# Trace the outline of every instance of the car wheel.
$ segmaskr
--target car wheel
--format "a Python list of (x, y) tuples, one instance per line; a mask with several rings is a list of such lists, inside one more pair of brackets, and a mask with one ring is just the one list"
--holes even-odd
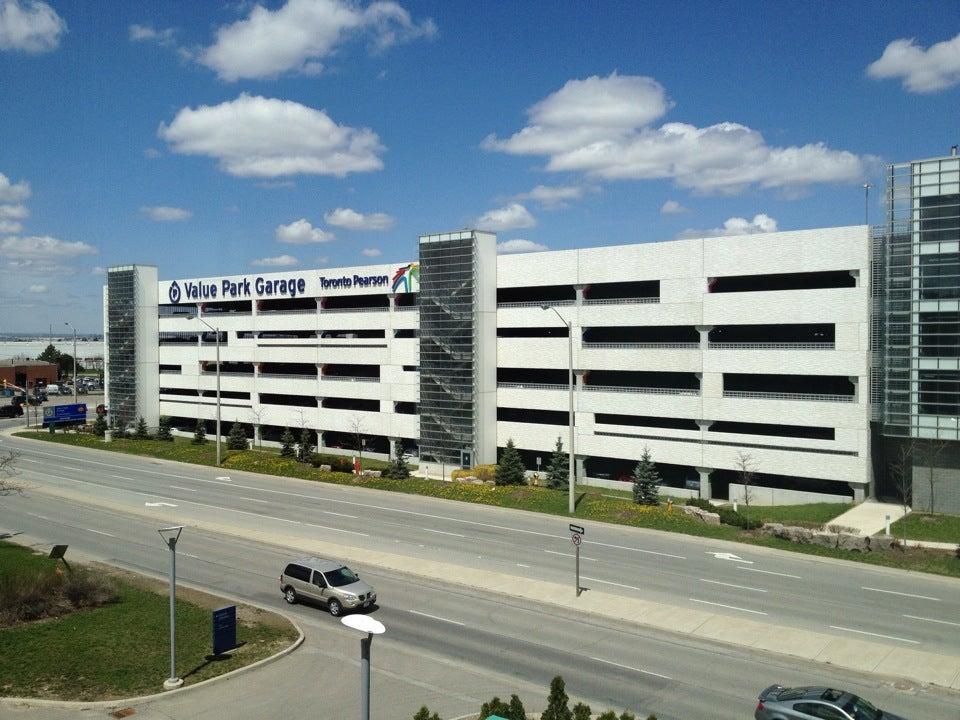
[(335, 617), (341, 616), (343, 612), (343, 606), (339, 601), (335, 599), (331, 599), (328, 605), (328, 609), (331, 615)]
[(284, 598), (288, 604), (297, 604), (297, 594), (295, 590), (291, 587), (287, 587), (284, 591)]

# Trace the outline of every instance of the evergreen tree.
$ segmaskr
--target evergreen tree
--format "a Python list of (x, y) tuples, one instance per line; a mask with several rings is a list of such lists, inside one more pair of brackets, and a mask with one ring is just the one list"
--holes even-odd
[(568, 697), (565, 691), (565, 685), (561, 676), (556, 676), (551, 682), (549, 695), (547, 701), (547, 707), (541, 715), (541, 720), (573, 720), (573, 715), (568, 706)]
[(435, 711), (432, 715), (426, 706), (422, 706), (418, 712), (413, 716), (413, 720), (441, 720), (438, 714)]
[(103, 438), (108, 428), (108, 424), (103, 414), (98, 414), (96, 419), (93, 424), (93, 431), (96, 436)]
[(568, 488), (569, 482), (568, 454), (563, 452), (563, 448), (562, 439), (558, 436), (555, 450), (552, 455), (547, 470), (547, 486), (551, 488), (564, 490)]
[(499, 486), (512, 485), (525, 485), (525, 468), (519, 453), (516, 449), (513, 440), (509, 439), (496, 470), (495, 477), (495, 484)]
[(573, 720), (591, 720), (592, 714), (590, 706), (582, 703), (577, 703), (573, 709)]
[(301, 432), (300, 440), (297, 452), (297, 458), (302, 462), (309, 462), (309, 461), (314, 449), (313, 440), (313, 431), (305, 427), (304, 427)]
[(395, 453), (390, 465), (385, 473), (386, 477), (394, 479), (407, 479), (410, 475), (410, 470), (405, 458), (402, 441), (398, 439), (395, 442)]
[(478, 720), (484, 720), (491, 716), (496, 716), (508, 718), (509, 705), (498, 697), (494, 697), (491, 701), (482, 704)]
[(506, 715), (503, 716), (509, 720), (527, 720), (525, 709), (519, 697), (515, 694), (512, 694), (509, 708)]
[(145, 419), (141, 416), (137, 423), (134, 438), (140, 440), (149, 439), (150, 437), (149, 431)]
[(199, 418), (196, 425), (192, 443), (197, 445), (206, 443), (206, 435), (205, 422)]
[(641, 459), (636, 466), (633, 475), (633, 496), (635, 504), (654, 505), (659, 504), (659, 486), (662, 480), (650, 456), (649, 449), (645, 447)]
[(295, 444), (295, 438), (290, 428), (288, 426), (285, 430), (281, 438), (281, 444), (282, 444), (280, 452), (281, 457), (291, 458), (295, 457), (296, 453), (294, 446)]
[(227, 444), (228, 449), (235, 450), (247, 450), (249, 446), (242, 424), (236, 420), (232, 425), (228, 435)]
[(161, 416), (159, 419), (159, 423), (157, 432), (154, 438), (159, 441), (172, 442), (173, 438), (171, 431), (171, 425), (169, 417), (165, 416)]

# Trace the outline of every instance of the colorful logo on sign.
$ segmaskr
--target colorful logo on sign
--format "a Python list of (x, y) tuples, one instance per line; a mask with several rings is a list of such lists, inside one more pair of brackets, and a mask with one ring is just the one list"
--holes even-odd
[(419, 263), (411, 263), (397, 270), (392, 279), (392, 288), (395, 293), (400, 292), (406, 293), (419, 291)]

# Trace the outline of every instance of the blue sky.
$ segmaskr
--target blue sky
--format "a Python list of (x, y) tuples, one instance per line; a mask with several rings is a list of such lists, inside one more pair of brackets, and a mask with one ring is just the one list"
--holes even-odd
[[(883, 186), (883, 164), (943, 154), (960, 140), (960, 8), (956, 1), (875, 3), (663, 2), (347, 2), (343, 0), (272, 0), (268, 2), (142, 2), (0, 0), (0, 332), (33, 331), (70, 319), (83, 331), (100, 331), (102, 267), (133, 262), (157, 264), (162, 279), (396, 261), (415, 257), (417, 234), (477, 226), (496, 230), (505, 251), (645, 242), (689, 236), (862, 223), (864, 180)], [(870, 210), (879, 219), (878, 192)]]

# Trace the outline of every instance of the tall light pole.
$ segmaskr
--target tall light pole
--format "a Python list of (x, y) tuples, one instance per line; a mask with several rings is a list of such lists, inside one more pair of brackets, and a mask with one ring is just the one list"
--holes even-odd
[(174, 689), (182, 686), (183, 680), (177, 676), (176, 669), (176, 619), (175, 608), (176, 586), (176, 544), (184, 526), (174, 526), (157, 530), (171, 551), (171, 563), (169, 593), (170, 635), (170, 677), (162, 683), (165, 689)]
[(367, 615), (348, 615), (341, 618), (341, 624), (367, 634), (361, 640), (361, 675), (360, 679), (361, 701), (361, 709), (360, 720), (370, 720), (370, 657), (373, 634), (384, 634), (385, 628), (382, 623)]
[(869, 190), (875, 186), (868, 182), (864, 182), (863, 186), (865, 193), (865, 203), (864, 207), (865, 213), (865, 224), (869, 226)]
[(568, 477), (568, 512), (572, 515), (575, 511), (575, 452), (574, 433), (575, 423), (574, 390), (573, 341), (573, 321), (566, 321), (556, 308), (550, 305), (543, 304), (540, 309), (547, 310), (552, 310), (566, 327), (568, 332), (568, 368), (569, 402)]
[(75, 403), (78, 403), (77, 375), (77, 337), (76, 330), (69, 322), (65, 322), (66, 326), (70, 327), (73, 331), (74, 342), (73, 343), (73, 373), (74, 399)]
[(221, 402), (220, 379), (221, 375), (220, 360), (220, 338), (219, 327), (215, 328), (201, 318), (198, 313), (197, 319), (202, 323), (215, 332), (216, 342), (216, 464), (218, 467), (221, 463)]

